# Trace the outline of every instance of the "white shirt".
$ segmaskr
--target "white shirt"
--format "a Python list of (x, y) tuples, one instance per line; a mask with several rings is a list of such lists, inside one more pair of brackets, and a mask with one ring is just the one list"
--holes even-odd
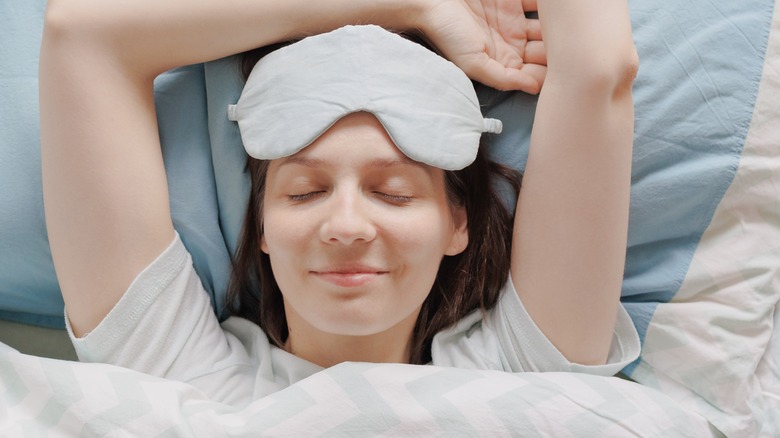
[[(220, 325), (213, 311), (208, 297), (193, 267), (191, 258), (177, 234), (169, 247), (136, 277), (122, 298), (98, 326), (83, 338), (74, 337), (66, 314), (67, 328), (80, 361), (113, 364), (154, 375), (188, 383), (200, 389), (214, 400), (242, 407), (259, 398), (285, 388), (319, 371), (321, 367), (271, 345), (260, 326), (242, 318), (231, 317)], [(557, 350), (536, 326), (523, 307), (510, 278), (502, 291), (498, 304), (484, 315), (479, 309), (434, 337), (432, 345), (432, 365), (464, 368), (501, 370), (512, 372), (537, 371), (569, 371), (612, 376), (639, 356), (640, 345), (637, 332), (624, 308), (620, 307), (607, 365), (587, 366), (571, 363)]]

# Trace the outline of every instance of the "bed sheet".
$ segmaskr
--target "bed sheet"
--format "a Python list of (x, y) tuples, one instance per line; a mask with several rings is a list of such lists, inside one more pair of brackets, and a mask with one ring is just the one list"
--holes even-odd
[(756, 372), (761, 393), (763, 397), (765, 414), (762, 423), (760, 435), (768, 437), (780, 437), (780, 302), (774, 310), (772, 339), (767, 350), (759, 363)]

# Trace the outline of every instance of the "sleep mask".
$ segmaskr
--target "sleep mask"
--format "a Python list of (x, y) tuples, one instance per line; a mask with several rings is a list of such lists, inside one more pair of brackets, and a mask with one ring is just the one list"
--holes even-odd
[(375, 115), (398, 148), (411, 159), (447, 170), (459, 170), (472, 163), (477, 153), (482, 132), (501, 133), (502, 125), (499, 120), (483, 118), (473, 84), (461, 69), (437, 54), (420, 45), (377, 26), (344, 26), (329, 33), (309, 37), (266, 55), (254, 67), (237, 103), (229, 106), (228, 115), (230, 120), (238, 122), (244, 147), (249, 155), (258, 159), (276, 159), (292, 155), (309, 145), (340, 119), (351, 113), (365, 111)]

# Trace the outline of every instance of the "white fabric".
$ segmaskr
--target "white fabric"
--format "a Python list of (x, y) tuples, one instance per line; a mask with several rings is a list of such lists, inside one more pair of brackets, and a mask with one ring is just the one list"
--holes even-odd
[(522, 304), (510, 278), (503, 290), (499, 303), (483, 317), (482, 312), (475, 311), (449, 329), (436, 334), (432, 347), (433, 364), (462, 368), (491, 369), (516, 372), (548, 372), (553, 371), (586, 373), (607, 376), (614, 375), (638, 357), (640, 352), (640, 344), (637, 332), (626, 310), (620, 306), (608, 359), (606, 365), (592, 366), (582, 365), (568, 361), (546, 337), (534, 323)]
[(345, 363), (327, 369), (267, 397), (260, 398), (241, 408), (217, 402), (192, 385), (150, 376), (113, 365), (56, 360), (22, 354), (0, 343), (0, 366), (3, 388), (0, 392), (0, 435), (7, 437), (314, 437), (632, 437), (652, 438), (687, 437), (703, 438), (721, 436), (699, 415), (659, 391), (623, 379), (574, 373), (520, 373), (397, 364)]
[[(192, 266), (190, 257), (177, 234), (173, 243), (135, 279), (123, 297), (94, 331), (80, 339), (76, 339), (68, 323), (68, 331), (81, 361), (108, 363), (192, 384), (214, 399), (236, 406), (245, 406), (254, 400), (287, 387), (323, 369), (271, 345), (258, 325), (241, 318), (232, 317), (219, 326), (207, 296)], [(621, 309), (608, 365), (584, 366), (570, 363), (555, 349), (533, 323), (514, 292), (510, 281), (496, 307), (484, 319), (478, 310), (451, 329), (437, 335), (433, 342), (433, 365), (512, 371), (575, 371), (611, 376), (636, 358), (639, 352), (638, 336), (625, 311)]]
[(351, 113), (363, 111), (373, 113), (380, 121), (397, 147), (411, 159), (447, 170), (460, 170), (474, 161), (482, 132), (501, 133), (501, 122), (494, 119), (483, 119), (476, 93), (470, 80), (457, 66), (431, 51), (398, 35), (372, 25), (361, 26), (347, 26), (327, 33), (306, 38), (263, 57), (256, 65), (249, 77), (237, 104), (229, 106), (227, 118), (238, 122), (244, 147), (249, 155), (258, 159), (274, 159), (289, 156), (306, 147), (341, 118)]

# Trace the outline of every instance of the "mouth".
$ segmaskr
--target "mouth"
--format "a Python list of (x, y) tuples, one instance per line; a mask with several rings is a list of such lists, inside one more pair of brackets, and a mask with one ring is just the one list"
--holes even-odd
[(383, 270), (366, 266), (362, 266), (355, 265), (355, 266), (332, 268), (319, 271), (310, 271), (314, 276), (329, 283), (342, 287), (355, 287), (367, 284), (388, 273), (388, 271)]

